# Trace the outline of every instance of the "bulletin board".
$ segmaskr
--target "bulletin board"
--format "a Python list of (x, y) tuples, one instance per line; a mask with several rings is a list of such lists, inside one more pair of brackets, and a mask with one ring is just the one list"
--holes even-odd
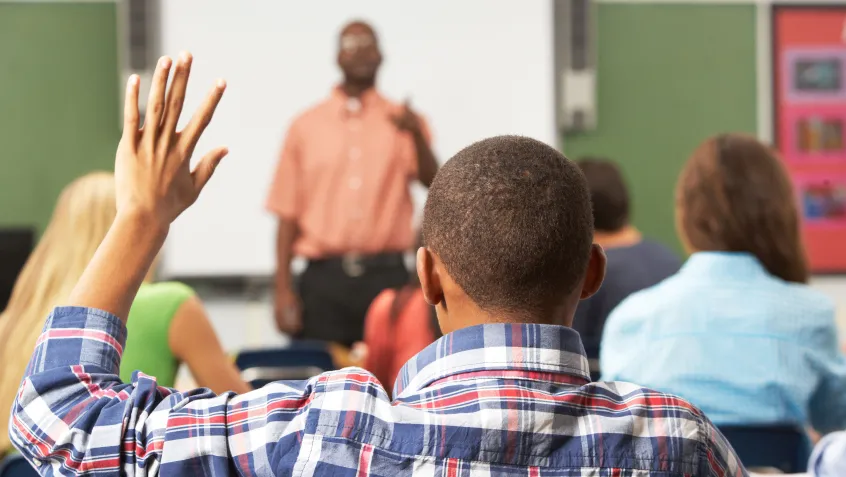
[(812, 271), (819, 273), (846, 273), (846, 25), (846, 6), (775, 5), (772, 12), (774, 104), (774, 129), (777, 145), (793, 180), (802, 219), (803, 234)]

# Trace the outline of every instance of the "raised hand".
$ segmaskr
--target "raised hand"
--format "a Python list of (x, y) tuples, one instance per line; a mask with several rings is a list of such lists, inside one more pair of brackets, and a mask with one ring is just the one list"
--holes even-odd
[(209, 123), (225, 89), (225, 82), (218, 80), (184, 129), (177, 133), (176, 128), (182, 110), (192, 59), (189, 53), (183, 53), (177, 61), (170, 90), (166, 94), (168, 78), (173, 62), (169, 57), (161, 57), (154, 74), (143, 127), (139, 128), (138, 94), (139, 78), (133, 75), (128, 82), (126, 93), (123, 134), (116, 153), (115, 168), (117, 215), (109, 231), (64, 304), (108, 311), (125, 321), (135, 295), (165, 239), (172, 221), (196, 200), (220, 161), (229, 152), (223, 147), (216, 148), (205, 155), (192, 172), (190, 159), (198, 140)]
[(169, 57), (162, 57), (157, 64), (148, 98), (143, 127), (139, 127), (140, 116), (138, 106), (139, 78), (135, 75), (131, 76), (127, 85), (124, 112), (124, 128), (115, 159), (115, 169), (118, 214), (143, 215), (156, 225), (166, 229), (172, 221), (196, 200), (200, 192), (209, 180), (219, 162), (229, 151), (224, 147), (215, 148), (205, 155), (192, 172), (190, 160), (197, 142), (210, 122), (225, 89), (225, 82), (218, 79), (185, 128), (178, 132), (176, 128), (181, 114), (192, 62), (191, 53), (184, 52), (177, 59), (170, 88), (166, 95), (168, 79), (173, 62)]
[(411, 108), (410, 101), (406, 100), (400, 113), (390, 117), (392, 121), (398, 129), (409, 132), (413, 134), (421, 132), (421, 125), (420, 120), (416, 113)]

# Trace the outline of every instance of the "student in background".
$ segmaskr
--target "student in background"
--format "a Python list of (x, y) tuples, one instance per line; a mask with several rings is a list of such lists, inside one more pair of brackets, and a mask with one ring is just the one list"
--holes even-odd
[(679, 177), (676, 193), (676, 213), (679, 235), (691, 255), (678, 274), (651, 288), (631, 295), (608, 317), (601, 346), (602, 378), (635, 382), (683, 397), (698, 405), (717, 424), (809, 424), (822, 434), (846, 427), (846, 363), (838, 348), (833, 302), (806, 285), (808, 275), (793, 188), (777, 152), (746, 135), (728, 134), (709, 138), (694, 151)]
[(826, 436), (815, 446), (808, 465), (808, 475), (816, 477), (843, 477), (846, 473), (846, 431), (838, 431), (830, 434)]
[[(373, 373), (390, 393), (393, 389), (394, 382), (403, 365), (416, 354), (440, 337), (441, 333), (433, 307), (427, 303), (423, 294), (417, 274), (413, 272), (409, 283), (401, 287), (386, 290), (377, 296), (369, 309), (365, 320), (364, 347), (360, 348), (365, 355), (363, 367)], [(422, 240), (418, 237), (416, 249), (422, 246)]]
[(612, 161), (602, 158), (584, 158), (577, 162), (587, 180), (591, 195), (594, 221), (594, 241), (605, 250), (607, 258), (607, 274), (601, 288), (595, 295), (579, 304), (574, 320), (573, 328), (579, 332), (585, 345), (590, 349), (598, 346), (607, 317), (620, 302), (632, 293), (654, 285), (678, 271), (681, 263), (678, 257), (665, 246), (652, 240), (644, 238), (638, 229), (630, 223), (630, 198), (628, 189), (620, 170)]
[[(37, 246), (19, 275), (7, 307), (0, 316), (0, 423), (8, 423), (10, 409), (32, 351), (44, 325), (44, 317), (54, 306), (64, 302), (109, 229), (116, 216), (114, 176), (110, 173), (94, 172), (77, 179), (65, 188), (59, 198), (51, 220)], [(131, 315), (135, 318), (128, 326), (130, 336), (123, 357), (120, 377), (128, 383), (135, 369), (157, 378), (160, 385), (172, 387), (179, 362), (185, 361), (199, 384), (221, 392), (228, 390), (245, 392), (250, 389), (240, 378), (237, 371), (222, 349), (199, 300), (187, 286), (176, 283), (147, 283), (141, 287), (132, 307)], [(7, 433), (0, 434), (0, 455), (11, 449)]]

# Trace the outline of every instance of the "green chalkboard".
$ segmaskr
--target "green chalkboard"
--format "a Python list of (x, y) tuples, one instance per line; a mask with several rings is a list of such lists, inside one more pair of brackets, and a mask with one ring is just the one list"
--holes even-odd
[(755, 5), (653, 4), (598, 3), (598, 128), (588, 133), (564, 135), (564, 151), (572, 160), (583, 155), (605, 155), (620, 163), (632, 189), (635, 224), (646, 234), (681, 250), (674, 228), (673, 194), (676, 179), (681, 167), (695, 146), (709, 135), (727, 131), (756, 132), (756, 84)]
[(0, 226), (34, 226), (40, 231), (46, 225), (59, 192), (72, 179), (91, 170), (113, 168), (114, 150), (119, 138), (119, 75), (117, 54), (116, 5), (111, 2), (84, 3), (0, 2)]

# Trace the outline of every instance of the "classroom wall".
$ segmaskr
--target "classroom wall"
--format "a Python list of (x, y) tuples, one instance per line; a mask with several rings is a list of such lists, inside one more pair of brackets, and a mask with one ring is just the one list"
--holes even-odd
[[(437, 0), (410, 4), (387, 0), (325, 0), (321, 2), (278, 2), (265, 4), (261, 9), (247, 9), (228, 0), (182, 0), (162, 3), (162, 45), (165, 52), (174, 53), (186, 47), (196, 55), (191, 81), (204, 86), (223, 74), (230, 86), (216, 113), (215, 120), (197, 146), (198, 151), (221, 144), (229, 146), (231, 153), (203, 194), (203, 198), (171, 228), (162, 262), (162, 272), (170, 276), (271, 276), (275, 267), (276, 218), (263, 207), (285, 133), (292, 119), (328, 95), (341, 76), (336, 62), (338, 30), (350, 19), (360, 18), (372, 23), (379, 34), (384, 61), (379, 74), (379, 92), (397, 102), (410, 99), (413, 108), (425, 117), (433, 132), (433, 151), (443, 161), (470, 143), (497, 134), (524, 134), (552, 144), (558, 139), (554, 121), (553, 58), (551, 0)], [(186, 110), (200, 103), (205, 86), (187, 92)], [(417, 212), (421, 210), (425, 194), (422, 186), (412, 188)]]
[(119, 108), (116, 14), (114, 3), (84, 3), (0, 2), (0, 134), (0, 226), (34, 226), (40, 231), (47, 223), (59, 192), (72, 179), (93, 169), (113, 169), (115, 147), (119, 138)]
[[(751, 4), (626, 4), (598, 2), (599, 126), (594, 132), (563, 135), (563, 147), (568, 155), (603, 154), (620, 161), (633, 186), (636, 224), (646, 232), (678, 248), (672, 221), (672, 187), (679, 169), (694, 145), (708, 134), (726, 130), (755, 131), (755, 7)], [(94, 169), (110, 169), (119, 133), (119, 100), (120, 96), (115, 3), (106, 2), (84, 3), (0, 2), (0, 133), (0, 226), (21, 225), (44, 228), (60, 189), (76, 176)], [(842, 319), (846, 323), (846, 277), (816, 277), (812, 284), (837, 300)]]
[(660, 240), (682, 252), (674, 229), (673, 194), (676, 179), (682, 165), (697, 144), (709, 135), (729, 131), (757, 132), (756, 95), (755, 6), (751, 4), (638, 4), (598, 3), (598, 128), (585, 133), (563, 135), (563, 148), (572, 160), (584, 155), (602, 155), (619, 162), (629, 182), (633, 199), (633, 222), (647, 235)]

